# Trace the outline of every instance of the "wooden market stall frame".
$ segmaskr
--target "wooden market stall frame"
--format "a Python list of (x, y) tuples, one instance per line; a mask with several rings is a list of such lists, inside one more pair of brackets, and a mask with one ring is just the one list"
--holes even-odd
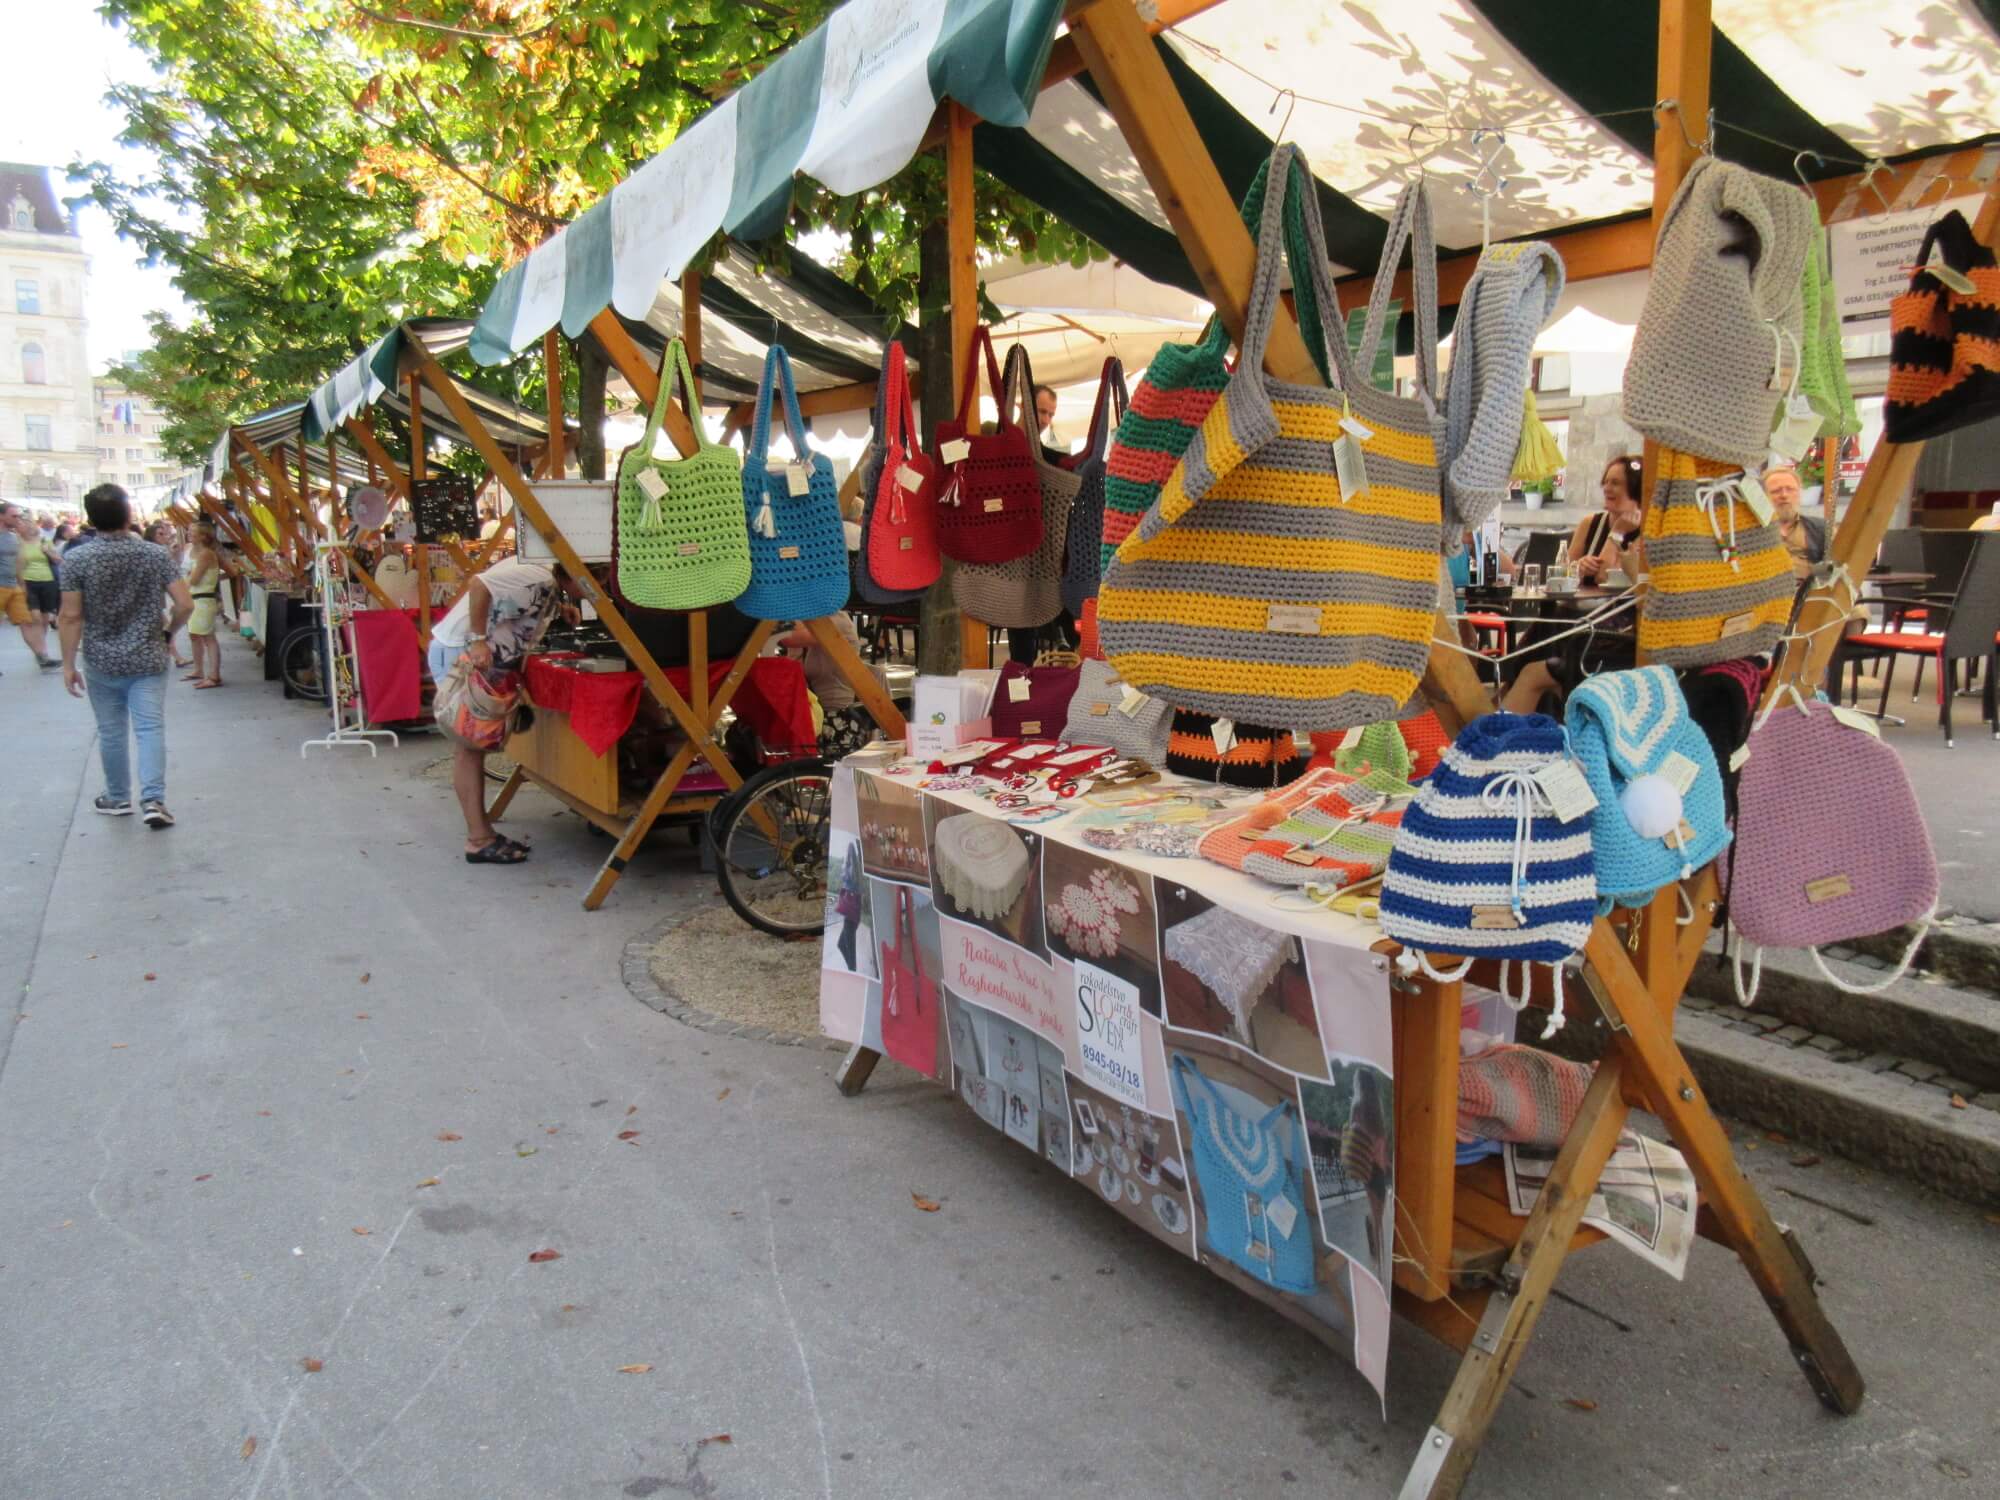
[[(682, 695), (535, 496), (533, 484), (497, 442), (436, 356), (415, 339), (405, 347), (415, 411), (419, 384), (430, 387), (515, 504), (588, 599), (684, 739), (644, 797), (613, 812), (589, 804), (546, 776), (518, 763), (487, 811), (492, 819), (502, 818), (522, 784), (532, 781), (578, 815), (614, 836), (615, 842), (582, 900), (586, 911), (599, 908), (660, 816), (707, 811), (743, 784), (716, 736), (721, 717), (775, 628), (775, 621), (758, 622), (720, 683), (710, 690), (706, 611), (689, 611), (689, 698)], [(883, 730), (891, 739), (904, 736), (905, 722), (886, 691), (831, 622), (824, 618), (803, 622)], [(642, 402), (650, 406), (657, 396), (661, 378), (613, 315), (606, 309), (590, 328)], [(677, 399), (669, 402), (664, 424), (670, 439), (685, 457), (697, 449), (692, 427)], [(675, 795), (699, 755), (726, 787), (723, 794)], [(554, 339), (543, 341), (552, 413), (560, 399), (560, 368)]]
[[(1692, 1168), (1702, 1197), (1698, 1232), (1733, 1249), (1770, 1307), (1810, 1388), (1834, 1412), (1850, 1414), (1863, 1402), (1864, 1380), (1817, 1298), (1813, 1270), (1794, 1232), (1780, 1229), (1736, 1162), (1727, 1135), (1673, 1036), (1673, 1013), (1718, 914), (1718, 882), (1711, 866), (1639, 910), (1595, 921), (1583, 951), (1583, 981), (1609, 1034), (1608, 1048), (1532, 1212), (1517, 1219), (1492, 1161), (1461, 1169), (1454, 1164), (1461, 982), (1393, 978), (1397, 1240), (1394, 1273), (1396, 1310), (1465, 1356), (1406, 1477), (1401, 1500), (1443, 1500), (1458, 1495), (1569, 1252), (1605, 1237), (1581, 1219), (1632, 1108), (1651, 1109)], [(1134, 154), (1231, 336), (1241, 335), (1256, 249), (1178, 93), (1132, 0), (1085, 0), (1068, 8), (1069, 39)], [(1643, 242), (1649, 249), (1673, 192), (1702, 148), (1682, 125), (1707, 118), (1711, 21), (1709, 0), (1661, 0), (1654, 217)], [(940, 109), (951, 226), (953, 350), (961, 379), (975, 315), (971, 220), (971, 115), (950, 102)], [(1863, 577), (1899, 498), (1909, 489), (1922, 444), (1878, 445), (1829, 553), (1850, 580)], [(1450, 732), (1491, 709), (1474, 668), (1457, 650), (1442, 602), (1423, 692)], [(1788, 645), (1767, 691), (1818, 679), (1847, 606), (1837, 578), (1812, 590), (1796, 630), (1804, 648)], [(1279, 379), (1317, 381), (1295, 322), (1282, 313), (1273, 329), (1265, 363)], [(859, 1093), (880, 1055), (857, 1044), (835, 1075), (842, 1093)], [(1976, 232), (1990, 244), (2000, 215), (2000, 182), (1987, 195)], [(986, 626), (962, 621), (966, 659), (985, 661)], [(1498, 977), (1492, 964), (1474, 966), (1470, 978), (1492, 985)], [(1696, 915), (1685, 927), (1677, 922), (1684, 889)], [(1277, 1310), (1310, 1328), (1312, 1323), (1280, 1303)]]

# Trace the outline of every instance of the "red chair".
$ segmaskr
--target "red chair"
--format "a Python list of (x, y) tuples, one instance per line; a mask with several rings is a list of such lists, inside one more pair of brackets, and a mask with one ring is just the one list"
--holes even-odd
[(1928, 623), (1946, 622), (1940, 634), (1891, 630), (1863, 632), (1845, 642), (1849, 650), (1881, 655), (1885, 660), (1879, 714), (1885, 715), (1897, 657), (1906, 656), (1937, 663), (1935, 682), (1940, 722), (1949, 749), (1953, 744), (1952, 713), (1957, 662), (1986, 661), (1982, 711), (2000, 739), (2000, 725), (1995, 712), (1995, 668), (2000, 665), (2000, 533), (1976, 533), (1954, 603), (1931, 603)]

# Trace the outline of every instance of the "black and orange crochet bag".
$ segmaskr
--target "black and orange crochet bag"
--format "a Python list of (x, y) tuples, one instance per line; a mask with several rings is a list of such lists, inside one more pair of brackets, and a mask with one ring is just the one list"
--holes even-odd
[[(1884, 411), (1885, 437), (1898, 443), (1933, 437), (2000, 415), (2000, 266), (1992, 249), (1981, 244), (1962, 214), (1955, 211), (1940, 218), (1926, 234), (1908, 290), (1892, 299), (1890, 365)], [(1934, 251), (1941, 252), (1944, 275), (1928, 269)]]

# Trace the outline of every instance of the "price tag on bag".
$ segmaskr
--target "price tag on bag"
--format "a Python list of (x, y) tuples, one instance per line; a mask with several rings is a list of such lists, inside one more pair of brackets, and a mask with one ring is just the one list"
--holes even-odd
[(806, 496), (809, 492), (810, 486), (809, 472), (804, 465), (797, 463), (787, 464), (785, 471), (788, 493), (792, 497)]
[(1281, 1197), (1268, 1202), (1264, 1215), (1280, 1236), (1289, 1240), (1299, 1213), (1288, 1198)]
[(1752, 513), (1760, 525), (1769, 523), (1773, 514), (1773, 507), (1759, 477), (1746, 471), (1738, 482), (1738, 493), (1743, 502)]
[(1792, 463), (1799, 461), (1819, 433), (1824, 420), (1804, 394), (1795, 394), (1789, 400), (1770, 438), (1770, 447)]
[(667, 495), (669, 486), (658, 470), (651, 468), (645, 468), (640, 470), (635, 482), (640, 491), (650, 500), (659, 501)]
[(898, 469), (896, 477), (898, 484), (905, 490), (913, 493), (921, 489), (924, 479), (922, 472), (906, 463)]
[(1333, 454), (1342, 503), (1347, 503), (1369, 493), (1365, 459), (1360, 442), (1349, 432), (1343, 431), (1333, 444)]
[(1698, 763), (1679, 752), (1669, 752), (1662, 760), (1658, 772), (1681, 796), (1685, 797), (1697, 778), (1699, 771)]
[(954, 439), (940, 445), (939, 454), (941, 461), (947, 464), (958, 464), (970, 455), (970, 443), (964, 439)]
[(1732, 773), (1740, 771), (1750, 758), (1749, 747), (1747, 743), (1738, 746), (1729, 759), (1728, 768)]
[(1945, 262), (1940, 256), (1924, 267), (1925, 271), (1952, 292), (1965, 296), (1977, 295), (1978, 285), (1967, 275)]
[(1146, 701), (1146, 695), (1130, 685), (1125, 685), (1120, 702), (1116, 705), (1119, 712), (1128, 718), (1134, 715)]
[(1880, 728), (1876, 720), (1870, 716), (1855, 709), (1844, 706), (1832, 706), (1830, 710), (1834, 719), (1846, 727), (1862, 731), (1876, 738), (1880, 738)]
[(1233, 720), (1218, 717), (1211, 725), (1210, 733), (1217, 756), (1225, 755), (1234, 747), (1236, 739)]
[(1598, 807), (1597, 798), (1577, 765), (1567, 757), (1560, 757), (1533, 774), (1559, 822), (1568, 823)]
[(1009, 702), (1016, 702), (1026, 701), (1030, 697), (1031, 685), (1029, 680), (1025, 675), (1012, 678), (1008, 680)]

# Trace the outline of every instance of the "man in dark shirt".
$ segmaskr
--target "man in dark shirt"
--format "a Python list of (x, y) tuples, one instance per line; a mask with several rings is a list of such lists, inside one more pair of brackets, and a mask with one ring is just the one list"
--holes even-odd
[[(64, 680), (71, 695), (84, 697), (87, 683), (77, 663), (79, 644), (88, 678), (87, 692), (96, 718), (105, 792), (94, 800), (95, 811), (111, 817), (132, 814), (129, 737), (137, 742), (144, 822), (152, 829), (170, 828), (175, 820), (165, 805), (164, 710), (169, 639), (192, 615), (192, 595), (167, 550), (129, 532), (130, 504), (123, 488), (105, 483), (85, 495), (86, 515), (98, 535), (89, 545), (69, 551), (62, 560), (60, 631)], [(171, 603), (171, 619), (162, 624), (162, 600)]]

